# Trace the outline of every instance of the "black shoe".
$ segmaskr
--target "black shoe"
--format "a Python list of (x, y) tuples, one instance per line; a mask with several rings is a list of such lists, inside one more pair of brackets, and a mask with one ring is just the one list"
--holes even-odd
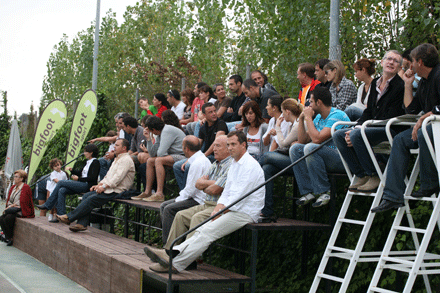
[(404, 204), (402, 203), (398, 203), (383, 199), (381, 203), (376, 207), (372, 209), (371, 210), (372, 213), (383, 212), (391, 209), (396, 208), (396, 209), (404, 206)]
[(188, 266), (185, 270), (197, 270), (197, 263), (198, 262), (194, 261), (189, 265)]
[(40, 210), (47, 210), (49, 209), (45, 207), (43, 203), (42, 205), (36, 205), (36, 207)]
[(278, 218), (275, 214), (273, 214), (269, 216), (262, 214), (261, 214), (257, 221), (259, 223), (276, 223)]
[(420, 189), (417, 191), (413, 191), (411, 195), (413, 197), (419, 198), (424, 197), (429, 197), (433, 194), (435, 194), (439, 193), (439, 187), (437, 187), (432, 189), (426, 190)]
[(5, 241), (7, 246), (12, 246), (13, 244), (13, 240), (12, 239), (8, 239)]

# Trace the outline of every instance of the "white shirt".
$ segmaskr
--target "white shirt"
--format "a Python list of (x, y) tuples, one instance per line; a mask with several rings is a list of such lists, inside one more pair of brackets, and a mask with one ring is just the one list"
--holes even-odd
[(174, 106), (171, 107), (171, 110), (175, 113), (179, 120), (182, 119), (183, 119), (183, 117), (186, 106), (181, 100), (178, 105), (176, 107)]
[(119, 132), (119, 134), (118, 138), (123, 139), (125, 139), (125, 134), (123, 129), (122, 128)]
[(203, 152), (198, 151), (189, 158), (188, 162), (190, 165), (187, 177), (185, 188), (179, 192), (179, 196), (175, 200), (175, 202), (179, 202), (192, 198), (200, 204), (204, 203), (206, 195), (203, 191), (196, 188), (195, 185), (197, 180), (201, 177), (210, 169), (211, 163), (207, 157), (205, 156)]
[(54, 179), (63, 180), (68, 180), (66, 173), (63, 171), (58, 172), (54, 170), (55, 171), (51, 172), (50, 177), (46, 184), (46, 190), (47, 190), (51, 193), (55, 188), (57, 184), (54, 180), (53, 182)]
[[(225, 187), (217, 203), (227, 206), (243, 196), (248, 192), (265, 182), (264, 173), (259, 163), (247, 152), (241, 158), (238, 162), (234, 160), (229, 169)], [(232, 211), (242, 212), (247, 214), (256, 222), (264, 206), (265, 194), (265, 186), (263, 186), (256, 191), (255, 191), (245, 199), (234, 205), (229, 209)]]
[(112, 143), (109, 145), (108, 152), (111, 152), (115, 150), (115, 143)]
[(86, 164), (83, 169), (81, 174), (82, 178), (86, 178), (91, 164), (96, 158), (93, 158), (89, 160), (86, 163)]
[[(280, 128), (282, 133), (284, 137), (287, 137), (288, 134), (290, 129), (291, 129), (291, 122), (288, 122), (284, 120), (281, 123)], [(267, 130), (265, 134), (263, 136), (263, 140), (268, 134), (269, 136), (269, 131), (275, 128), (276, 122), (276, 121), (275, 117), (272, 117), (269, 122)], [(276, 135), (275, 135), (271, 137), (269, 148), (270, 146), (274, 140), (276, 141), (278, 145), (280, 145), (278, 141), (278, 139)], [(281, 116), (279, 117), (282, 117), (282, 113)]]
[(262, 132), (261, 127), (260, 127), (255, 135), (250, 135), (248, 131), (247, 135), (248, 151), (251, 154), (260, 154), (260, 148), (261, 130)]

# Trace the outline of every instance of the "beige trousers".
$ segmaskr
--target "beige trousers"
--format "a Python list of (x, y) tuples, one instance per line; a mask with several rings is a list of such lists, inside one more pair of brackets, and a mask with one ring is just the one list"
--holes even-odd
[(239, 229), (249, 223), (253, 222), (252, 218), (247, 214), (239, 212), (231, 211), (212, 221), (211, 221), (200, 227), (196, 231), (193, 236), (177, 246), (173, 247), (173, 250), (179, 251), (179, 254), (173, 259), (172, 264), (179, 272), (185, 269), (190, 264), (203, 254), (203, 253), (209, 246), (212, 243), (216, 240), (221, 238)]
[[(201, 205), (194, 206), (190, 208), (180, 211), (176, 214), (171, 227), (166, 244), (164, 247), (165, 249), (169, 250), (172, 243), (176, 238), (201, 223), (205, 220), (210, 217), (217, 203), (210, 201), (205, 201), (205, 204)], [(188, 239), (194, 235), (195, 231), (187, 235), (186, 239)], [(176, 245), (182, 243), (185, 239), (183, 239), (176, 242)]]

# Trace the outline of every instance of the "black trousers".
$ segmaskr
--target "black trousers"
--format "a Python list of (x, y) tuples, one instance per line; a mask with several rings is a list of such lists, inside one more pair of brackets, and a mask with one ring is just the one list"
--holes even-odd
[(14, 214), (4, 214), (0, 216), (0, 225), (4, 234), (5, 234), (6, 239), (12, 239), (13, 235), (13, 231), (15, 223), (16, 217), (18, 215)]

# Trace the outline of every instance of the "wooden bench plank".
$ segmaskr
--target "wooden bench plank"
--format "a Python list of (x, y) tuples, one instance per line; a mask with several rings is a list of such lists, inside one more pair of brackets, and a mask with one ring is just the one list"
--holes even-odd
[[(33, 219), (17, 219), (15, 229), (14, 246), (39, 260), (93, 292), (142, 292), (143, 288), (148, 290), (149, 280), (153, 279), (164, 283), (168, 282), (168, 275), (155, 273), (148, 268), (154, 263), (144, 254), (144, 244), (90, 227), (84, 232), (74, 233), (69, 230), (67, 225), (60, 223), (48, 223), (46, 218), (38, 217)], [(173, 275), (173, 284), (212, 282), (241, 283), (250, 282), (250, 278), (245, 276), (214, 267), (203, 263), (195, 271), (186, 271)]]
[(160, 204), (161, 206), (162, 202), (148, 202), (141, 200), (118, 199), (117, 199), (114, 199), (113, 202), (122, 203), (127, 205), (149, 210), (158, 211), (160, 210)]

